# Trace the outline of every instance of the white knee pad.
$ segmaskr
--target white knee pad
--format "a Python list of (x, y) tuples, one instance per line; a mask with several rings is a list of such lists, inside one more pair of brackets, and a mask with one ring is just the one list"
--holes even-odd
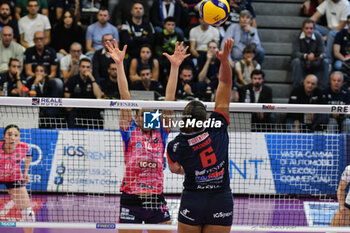
[(20, 211), (22, 216), (22, 217), (21, 221), (26, 222), (35, 222), (35, 214), (32, 208), (30, 207), (26, 209)]

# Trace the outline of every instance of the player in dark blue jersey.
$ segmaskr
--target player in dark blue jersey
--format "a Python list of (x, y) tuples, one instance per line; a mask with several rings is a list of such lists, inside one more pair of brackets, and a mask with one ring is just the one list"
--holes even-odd
[(175, 174), (185, 174), (184, 189), (182, 194), (178, 220), (178, 233), (190, 233), (229, 232), (232, 224), (233, 214), (233, 199), (229, 184), (229, 171), (228, 148), (229, 141), (227, 129), (229, 122), (229, 108), (232, 84), (232, 73), (228, 58), (233, 46), (233, 40), (229, 39), (225, 43), (223, 51), (217, 51), (217, 57), (221, 60), (221, 65), (219, 73), (219, 82), (216, 95), (215, 110), (207, 120), (206, 117), (206, 108), (200, 101), (192, 101), (187, 104), (183, 112), (183, 123), (184, 127), (180, 128), (180, 134), (172, 141), (168, 145), (167, 152), (170, 170)]

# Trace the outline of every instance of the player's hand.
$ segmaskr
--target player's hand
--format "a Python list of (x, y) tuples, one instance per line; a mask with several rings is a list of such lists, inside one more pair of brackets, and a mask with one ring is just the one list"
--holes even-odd
[(186, 58), (191, 55), (186, 53), (189, 47), (187, 45), (184, 49), (183, 44), (185, 43), (183, 42), (182, 41), (180, 45), (179, 42), (176, 42), (174, 53), (173, 55), (169, 55), (168, 53), (163, 53), (164, 57), (165, 55), (169, 61), (170, 61), (171, 65), (179, 67), (185, 58)]
[(111, 56), (111, 57), (117, 65), (118, 65), (122, 64), (124, 59), (127, 47), (127, 45), (124, 46), (123, 50), (119, 50), (117, 43), (115, 39), (113, 39), (113, 44), (109, 41), (106, 42), (106, 46), (108, 51), (107, 52), (108, 55)]
[(234, 41), (232, 38), (229, 38), (225, 41), (224, 46), (222, 51), (217, 50), (216, 52), (216, 56), (221, 62), (228, 61), (228, 58), (230, 54), (233, 47)]
[(29, 181), (29, 176), (27, 172), (26, 171), (23, 175), (23, 184), (27, 184)]

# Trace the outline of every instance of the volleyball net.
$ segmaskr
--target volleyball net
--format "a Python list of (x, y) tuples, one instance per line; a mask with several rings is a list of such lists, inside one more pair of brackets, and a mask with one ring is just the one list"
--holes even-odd
[[(0, 134), (4, 136), (4, 130), (7, 125), (14, 124), (19, 125), (22, 141), (31, 147), (32, 159), (29, 170), (29, 182), (25, 186), (29, 194), (32, 207), (36, 217), (36, 222), (24, 222), (15, 200), (11, 198), (5, 185), (0, 185), (0, 227), (90, 228), (149, 229), (176, 229), (177, 218), (183, 184), (183, 176), (171, 173), (162, 148), (179, 133), (182, 117), (182, 111), (187, 102), (130, 101), (47, 98), (19, 98), (1, 97), (0, 102)], [(232, 103), (230, 107), (229, 152), (230, 186), (234, 195), (233, 231), (324, 232), (347, 232), (347, 228), (327, 228), (339, 206), (336, 197), (337, 190), (341, 175), (348, 163), (349, 135), (342, 132), (341, 127), (319, 124), (315, 127), (310, 123), (295, 125), (295, 120), (285, 123), (290, 116), (302, 116), (300, 122), (329, 116), (333, 114), (342, 114), (340, 119), (346, 119), (348, 106), (316, 105), (263, 104)], [(142, 194), (141, 201), (146, 208), (156, 208), (162, 201), (157, 195), (163, 191), (173, 225), (143, 225), (117, 224), (119, 218), (133, 218), (126, 212), (120, 211), (121, 186), (131, 182), (135, 186), (131, 188)], [(121, 109), (131, 109), (134, 116), (143, 109), (143, 117), (137, 123), (149, 128), (168, 125), (173, 127), (169, 134), (162, 132), (146, 137), (140, 132), (121, 134), (119, 127)], [(140, 152), (132, 170), (127, 170), (125, 165), (128, 161), (127, 147), (132, 145), (133, 150), (142, 151), (142, 148), (151, 152), (145, 154)], [(216, 179), (222, 175), (219, 171), (198, 171), (198, 180)], [(8, 173), (5, 165), (8, 157), (17, 155), (5, 153), (1, 149), (0, 174)], [(163, 122), (161, 113), (165, 110), (172, 110), (172, 121)], [(208, 111), (208, 117), (214, 109), (214, 103), (205, 103)], [(268, 120), (259, 122), (256, 118), (263, 118)], [(164, 186), (158, 181), (164, 179)], [(217, 213), (218, 218), (225, 213)], [(24, 165), (22, 161), (21, 168), (23, 173)], [(209, 122), (209, 126), (216, 127)]]

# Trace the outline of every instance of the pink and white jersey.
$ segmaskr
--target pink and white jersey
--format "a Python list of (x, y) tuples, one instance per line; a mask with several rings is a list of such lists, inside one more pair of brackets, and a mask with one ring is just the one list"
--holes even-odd
[(126, 169), (121, 189), (121, 191), (131, 194), (138, 194), (142, 193), (159, 194), (163, 193), (163, 174), (164, 154), (166, 143), (168, 137), (168, 133), (162, 126), (160, 130), (154, 129), (151, 134), (145, 134), (137, 125), (134, 120), (132, 120), (128, 129), (126, 130), (120, 130), (123, 139), (124, 159)]
[(29, 146), (24, 142), (19, 142), (14, 152), (10, 154), (5, 154), (3, 150), (4, 142), (5, 141), (1, 141), (0, 144), (0, 182), (9, 182), (21, 180), (23, 179), (21, 169), (21, 163), (25, 157), (31, 155), (31, 150)]

